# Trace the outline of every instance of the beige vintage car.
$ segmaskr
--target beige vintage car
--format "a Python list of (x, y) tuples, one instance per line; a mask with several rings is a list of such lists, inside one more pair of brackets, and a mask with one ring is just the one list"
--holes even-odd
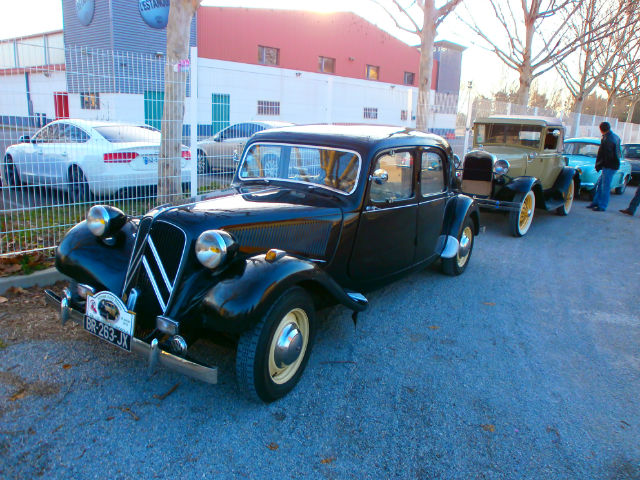
[(520, 116), (493, 116), (477, 119), (474, 124), (473, 150), (465, 155), (463, 166), (461, 188), (463, 192), (475, 198), (480, 207), (510, 211), (509, 220), (512, 235), (522, 237), (530, 228), (536, 207), (555, 211), (561, 215), (567, 215), (571, 209), (575, 192), (579, 191), (579, 176), (574, 168), (567, 166), (567, 159), (562, 155), (564, 128), (559, 119), (551, 118)]
[(279, 121), (253, 121), (234, 124), (225, 128), (214, 135), (197, 143), (198, 173), (234, 173), (245, 144), (252, 135), (262, 130), (293, 125), (292, 123)]

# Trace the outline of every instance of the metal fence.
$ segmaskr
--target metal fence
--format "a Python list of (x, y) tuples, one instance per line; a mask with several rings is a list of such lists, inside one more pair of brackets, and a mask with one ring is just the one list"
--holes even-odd
[[(165, 67), (186, 74), (186, 102), (168, 106), (185, 112), (172, 141), (181, 145), (173, 161), (180, 164), (179, 182), (186, 197), (228, 186), (247, 138), (260, 129), (286, 122), (299, 123), (349, 124), (362, 123), (415, 127), (416, 88), (369, 81), (363, 89), (363, 81), (315, 73), (291, 71), (198, 58), (196, 48), (192, 48), (190, 60), (171, 64), (162, 53), (147, 55), (76, 47), (64, 48), (59, 40), (46, 42), (46, 51), (28, 40), (13, 43), (12, 49), (0, 42), (0, 147), (2, 151), (0, 201), (0, 257), (38, 251), (52, 252), (67, 230), (84, 218), (89, 207), (97, 202), (117, 206), (130, 215), (140, 215), (166, 200), (157, 196), (158, 168), (164, 108)], [(470, 110), (456, 95), (434, 94), (429, 118), (432, 131), (448, 138), (457, 154), (464, 155), (466, 132), (475, 117), (496, 114), (559, 115), (553, 112), (497, 102), (474, 102)], [(567, 128), (576, 124), (580, 135), (596, 136), (601, 117), (562, 115)], [(640, 142), (640, 125), (619, 123), (613, 119), (612, 126), (626, 142)], [(231, 97), (236, 111), (251, 112), (241, 119), (229, 113)]]

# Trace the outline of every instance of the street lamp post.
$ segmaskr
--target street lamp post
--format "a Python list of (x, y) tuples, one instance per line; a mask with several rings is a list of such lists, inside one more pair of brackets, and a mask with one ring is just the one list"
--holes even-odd
[(472, 81), (468, 81), (468, 108), (467, 113), (465, 134), (463, 151), (463, 155), (467, 153), (469, 142), (469, 138), (471, 130), (472, 121), (471, 120), (472, 111), (471, 94), (473, 83)]

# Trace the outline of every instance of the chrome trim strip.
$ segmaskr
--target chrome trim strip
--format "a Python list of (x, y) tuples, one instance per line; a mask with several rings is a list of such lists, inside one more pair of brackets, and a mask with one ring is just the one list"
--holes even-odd
[[(173, 227), (179, 230), (183, 233), (184, 237), (184, 244), (179, 265), (175, 277), (174, 282), (174, 286), (180, 277), (181, 278), (185, 263), (185, 260), (188, 254), (187, 249), (189, 247), (188, 242), (188, 237), (185, 231), (179, 226), (169, 222), (162, 220), (157, 220), (157, 222), (164, 223)], [(171, 293), (166, 305), (167, 305), (167, 308), (171, 306), (173, 298), (175, 294), (175, 290), (171, 292)], [(166, 314), (167, 310), (166, 307), (163, 311), (163, 314)]]
[[(157, 349), (157, 363), (164, 367), (206, 383), (216, 384), (218, 377), (218, 368), (206, 366), (172, 354), (161, 349)], [(131, 337), (131, 352), (144, 356), (149, 359), (152, 348), (149, 344), (138, 339), (139, 338)], [(45, 298), (47, 303), (59, 309), (61, 304), (61, 298), (53, 292), (49, 290), (45, 290)], [(70, 320), (82, 326), (84, 319), (84, 315), (79, 311), (69, 307)]]
[(163, 265), (161, 261), (158, 253), (151, 237), (149, 237), (147, 241), (150, 248), (157, 264), (157, 265), (170, 296), (173, 290), (173, 285), (169, 280)]
[(147, 261), (146, 257), (143, 257), (142, 261), (157, 298), (163, 312), (167, 311), (166, 310), (166, 305), (159, 291), (159, 289), (154, 277), (153, 273)]

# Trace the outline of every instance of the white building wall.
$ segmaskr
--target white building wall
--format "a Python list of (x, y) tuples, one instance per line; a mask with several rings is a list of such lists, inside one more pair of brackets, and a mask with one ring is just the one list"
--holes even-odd
[[(33, 113), (46, 114), (47, 118), (55, 118), (54, 92), (66, 92), (66, 80), (64, 71), (52, 71), (50, 72), (37, 72), (29, 73), (30, 96), (33, 106)], [(20, 116), (25, 117), (29, 115), (25, 74), (20, 74), (0, 76), (0, 115)]]

